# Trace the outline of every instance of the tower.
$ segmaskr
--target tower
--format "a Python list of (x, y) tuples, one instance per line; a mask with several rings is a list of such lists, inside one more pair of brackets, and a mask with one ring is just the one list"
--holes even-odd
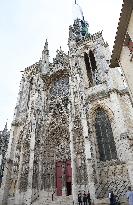
[[(129, 96), (128, 89), (123, 82), (123, 78), (118, 68), (115, 70), (111, 71), (109, 67), (110, 57), (109, 47), (102, 37), (102, 31), (92, 35), (89, 33), (82, 35), (81, 23), (83, 19), (76, 19), (73, 25), (69, 29), (69, 44), (70, 73), (70, 77), (69, 81), (70, 85), (70, 134), (73, 144), (72, 168), (73, 172), (73, 197), (75, 202), (78, 191), (86, 190), (89, 189), (92, 199), (95, 203), (99, 203), (101, 199), (105, 199), (108, 195), (109, 190), (113, 190), (122, 200), (127, 189), (128, 185), (132, 184), (132, 179), (129, 173), (131, 169), (130, 161), (132, 158), (132, 149), (129, 144), (127, 134), (128, 132), (131, 138), (132, 129), (129, 122), (133, 117), (133, 111)], [(128, 123), (124, 123), (127, 116), (127, 111), (132, 113), (128, 119)], [(129, 106), (125, 112), (126, 102), (128, 102)], [(125, 136), (124, 139), (120, 136)]]

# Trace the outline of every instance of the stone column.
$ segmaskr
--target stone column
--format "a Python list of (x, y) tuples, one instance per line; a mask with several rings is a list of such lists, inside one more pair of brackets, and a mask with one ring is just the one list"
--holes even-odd
[(77, 177), (77, 173), (76, 175), (77, 171), (76, 167), (77, 161), (76, 163), (77, 159), (76, 161), (76, 155), (74, 151), (73, 142), (73, 136), (71, 132), (70, 135), (70, 144), (71, 156), (71, 160), (72, 174), (72, 191), (73, 199), (74, 203), (77, 203), (77, 196), (78, 192)]
[(13, 134), (15, 129), (16, 129), (16, 126), (15, 126), (13, 127), (12, 128), (10, 134), (9, 145), (8, 143), (8, 148), (6, 156), (6, 162), (4, 170), (4, 175), (2, 181), (0, 193), (0, 202), (2, 202), (2, 205), (6, 205), (8, 200), (9, 191), (10, 187), (10, 181), (12, 170), (13, 165), (13, 161), (15, 146), (12, 145), (15, 143), (15, 139)]
[(75, 204), (77, 201), (77, 195), (78, 191), (77, 180), (76, 171), (77, 173), (76, 166), (76, 155), (74, 149), (73, 132), (72, 134), (73, 123), (71, 119), (71, 116), (69, 119), (69, 126), (70, 140), (70, 144), (71, 156), (71, 160), (72, 176), (72, 190), (73, 200)]
[(21, 203), (21, 199), (23, 198), (20, 192), (19, 191), (20, 179), (21, 173), (22, 163), (23, 157), (23, 153), (21, 152), (20, 156), (19, 169), (18, 178), (16, 186), (15, 199), (15, 205), (19, 205), (17, 204)]
[(5, 167), (4, 176), (2, 180), (2, 183), (0, 193), (0, 201), (2, 204), (3, 205), (7, 205), (9, 192), (10, 186), (10, 182), (12, 167), (13, 165), (12, 160), (9, 159), (6, 163)]
[[(42, 155), (42, 145), (39, 152), (39, 175), (38, 180), (39, 178), (38, 190), (40, 193), (41, 189), (42, 179), (41, 180), (42, 168), (42, 157), (41, 159)], [(37, 194), (39, 195), (39, 193)]]
[(69, 112), (70, 112), (69, 117), (69, 126), (70, 142), (70, 146), (71, 156), (71, 160), (72, 176), (72, 191), (73, 199), (74, 203), (77, 203), (78, 185), (77, 182), (77, 163), (76, 154), (74, 148), (73, 131), (73, 119), (75, 115), (75, 110), (74, 101), (75, 97), (74, 99), (73, 89), (74, 83), (72, 81), (71, 77), (69, 78), (70, 88), (70, 95)]
[(93, 176), (93, 171), (91, 157), (91, 147), (88, 134), (88, 130), (87, 121), (85, 115), (84, 117), (82, 116), (81, 120), (83, 129), (84, 143), (85, 147), (85, 151), (86, 163), (87, 169), (88, 183), (88, 187), (87, 187), (90, 193), (92, 199), (95, 200), (96, 196), (95, 195), (95, 188)]
[(31, 134), (30, 147), (30, 152), (29, 167), (28, 182), (27, 190), (24, 197), (24, 202), (22, 202), (26, 204), (24, 205), (30, 205), (32, 201), (32, 184), (33, 170), (34, 154), (35, 139), (36, 125), (35, 117), (32, 114), (32, 130)]

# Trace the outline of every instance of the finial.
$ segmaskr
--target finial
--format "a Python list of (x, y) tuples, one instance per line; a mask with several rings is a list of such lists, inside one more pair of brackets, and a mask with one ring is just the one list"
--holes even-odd
[(48, 50), (48, 40), (46, 39), (45, 43), (44, 50)]
[[(48, 43), (47, 39), (46, 39), (43, 51), (42, 52), (42, 56), (45, 52), (45, 54), (48, 54), (49, 53), (48, 48)], [(43, 58), (44, 57), (42, 57), (42, 58)]]
[(45, 45), (48, 45), (48, 41), (46, 37)]
[(7, 119), (4, 129), (5, 130), (7, 130), (7, 123), (8, 119)]
[[(47, 39), (46, 39), (43, 51), (42, 52), (42, 63), (43, 65), (47, 63), (49, 63), (49, 56), (48, 43)], [(40, 60), (40, 62), (41, 62), (41, 61)]]

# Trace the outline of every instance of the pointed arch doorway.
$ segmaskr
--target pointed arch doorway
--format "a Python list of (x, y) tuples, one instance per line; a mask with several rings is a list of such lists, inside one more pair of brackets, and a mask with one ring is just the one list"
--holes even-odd
[[(46, 148), (46, 155), (49, 166), (48, 170), (46, 170), (46, 172), (48, 171), (50, 175), (51, 176), (53, 176), (53, 182), (51, 181), (51, 177), (50, 178), (50, 185), (49, 185), (51, 188), (51, 184), (56, 193), (54, 193), (58, 196), (62, 196), (71, 195), (72, 193), (72, 174), (71, 161), (70, 142), (69, 133), (68, 128), (64, 125), (58, 126), (60, 125), (55, 126), (54, 127), (52, 122), (51, 126), (53, 127), (49, 126), (49, 133), (46, 141), (45, 142), (47, 143)], [(59, 115), (58, 118), (57, 120), (59, 120)]]
[[(56, 164), (56, 190), (57, 196), (67, 195), (68, 196), (72, 194), (72, 175), (71, 160), (68, 160), (64, 161), (57, 161)], [(63, 188), (65, 189), (65, 194), (63, 189)]]

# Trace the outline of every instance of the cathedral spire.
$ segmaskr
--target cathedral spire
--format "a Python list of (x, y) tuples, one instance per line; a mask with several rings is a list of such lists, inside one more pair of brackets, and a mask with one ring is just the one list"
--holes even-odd
[(9, 130), (7, 128), (7, 120), (4, 128), (5, 131)]
[(42, 61), (46, 59), (44, 58), (47, 58), (49, 56), (48, 43), (47, 39), (46, 39), (43, 51), (42, 52)]
[(2, 132), (3, 134), (4, 137), (8, 132), (7, 123), (7, 120), (4, 128)]
[(49, 56), (48, 43), (47, 39), (46, 39), (43, 51), (42, 52), (42, 58), (43, 72), (45, 69), (45, 72), (48, 68), (49, 62)]
[(88, 36), (88, 29), (89, 25), (87, 21), (85, 21), (85, 20), (82, 9), (78, 3), (77, 4), (77, 0), (73, 1), (75, 2), (73, 6), (74, 21), (73, 28), (69, 33), (69, 36), (74, 37), (76, 41), (80, 40), (81, 38), (86, 36), (87, 34)]
[(48, 50), (48, 42), (46, 38), (44, 49), (47, 50)]
[(6, 130), (7, 128), (7, 123), (6, 121), (5, 128)]

